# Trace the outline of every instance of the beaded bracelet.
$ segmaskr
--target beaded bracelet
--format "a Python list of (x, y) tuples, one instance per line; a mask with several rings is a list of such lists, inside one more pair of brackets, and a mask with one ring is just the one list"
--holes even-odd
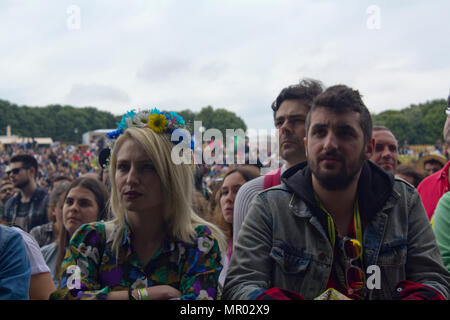
[(143, 300), (149, 300), (149, 296), (148, 293), (147, 288), (139, 288), (138, 291), (140, 295), (142, 301)]
[(137, 289), (138, 299), (136, 300), (142, 300), (142, 297), (140, 289)]

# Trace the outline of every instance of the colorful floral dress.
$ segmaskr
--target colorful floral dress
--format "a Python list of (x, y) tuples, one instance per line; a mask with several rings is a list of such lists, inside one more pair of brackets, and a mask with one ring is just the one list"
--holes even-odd
[(222, 269), (221, 260), (221, 255), (217, 241), (206, 226), (199, 226), (195, 229), (197, 236), (194, 243), (190, 244), (175, 240), (165, 239), (146, 266), (142, 266), (131, 244), (131, 231), (129, 225), (125, 224), (124, 233), (117, 262), (112, 246), (115, 230), (106, 239), (105, 222), (93, 222), (82, 226), (74, 235), (71, 240), (62, 265), (62, 277), (58, 289), (50, 295), (50, 299), (106, 299), (109, 292), (115, 291), (149, 287), (157, 285), (169, 285), (179, 290), (182, 294), (181, 299), (216, 299), (219, 275)]

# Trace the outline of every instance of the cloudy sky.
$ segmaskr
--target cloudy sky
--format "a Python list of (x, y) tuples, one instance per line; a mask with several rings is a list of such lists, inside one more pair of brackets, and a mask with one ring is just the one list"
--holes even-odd
[(72, 0), (0, 0), (0, 98), (19, 105), (42, 106), (59, 103), (82, 107), (91, 106), (119, 115), (134, 107), (156, 106), (162, 109), (198, 111), (208, 105), (233, 111), (243, 119), (250, 129), (269, 129), (273, 127), (270, 105), (281, 89), (306, 77), (319, 79), (327, 86), (343, 83), (359, 90), (371, 112), (378, 113), (387, 109), (400, 109), (416, 103), (448, 96), (450, 87), (450, 0), (419, 1), (413, 0), (377, 1), (349, 0), (345, 1), (289, 0), (91, 0), (82, 1)]

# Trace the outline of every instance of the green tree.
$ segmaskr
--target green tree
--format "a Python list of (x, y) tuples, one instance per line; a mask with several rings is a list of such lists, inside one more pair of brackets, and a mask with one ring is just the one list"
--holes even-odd
[(374, 125), (382, 125), (387, 127), (394, 133), (401, 146), (406, 139), (409, 144), (434, 144), (438, 140), (442, 140), (442, 134), (443, 128), (446, 118), (444, 111), (446, 107), (446, 100), (442, 99), (429, 101), (417, 105), (413, 104), (408, 107), (401, 110), (388, 110), (372, 116)]
[(218, 109), (214, 110), (210, 105), (206, 107), (202, 108), (200, 112), (196, 115), (195, 120), (202, 121), (202, 124), (205, 129), (215, 128), (221, 131), (224, 137), (226, 137), (226, 129), (234, 129), (232, 130), (241, 129), (246, 131), (247, 127), (244, 121), (234, 113), (223, 109)]

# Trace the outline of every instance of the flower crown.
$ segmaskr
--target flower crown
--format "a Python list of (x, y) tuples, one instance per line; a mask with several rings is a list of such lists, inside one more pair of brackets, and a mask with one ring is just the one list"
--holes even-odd
[[(172, 134), (175, 130), (184, 128), (186, 124), (183, 118), (175, 112), (162, 112), (155, 108), (149, 111), (147, 110), (137, 112), (134, 110), (128, 111), (122, 118), (118, 124), (118, 128), (112, 132), (108, 132), (107, 137), (111, 140), (107, 141), (108, 148), (102, 150), (99, 156), (99, 162), (103, 170), (109, 166), (110, 154), (115, 140), (129, 127), (148, 128), (159, 134)], [(177, 141), (171, 141), (175, 144), (179, 144), (182, 140)]]
[(183, 118), (175, 112), (162, 112), (155, 108), (150, 111), (140, 111), (136, 113), (135, 110), (128, 111), (122, 118), (118, 124), (118, 128), (114, 131), (107, 133), (108, 139), (116, 139), (129, 127), (150, 128), (156, 133), (160, 134), (162, 133), (171, 134), (174, 130), (185, 127), (185, 122)]

